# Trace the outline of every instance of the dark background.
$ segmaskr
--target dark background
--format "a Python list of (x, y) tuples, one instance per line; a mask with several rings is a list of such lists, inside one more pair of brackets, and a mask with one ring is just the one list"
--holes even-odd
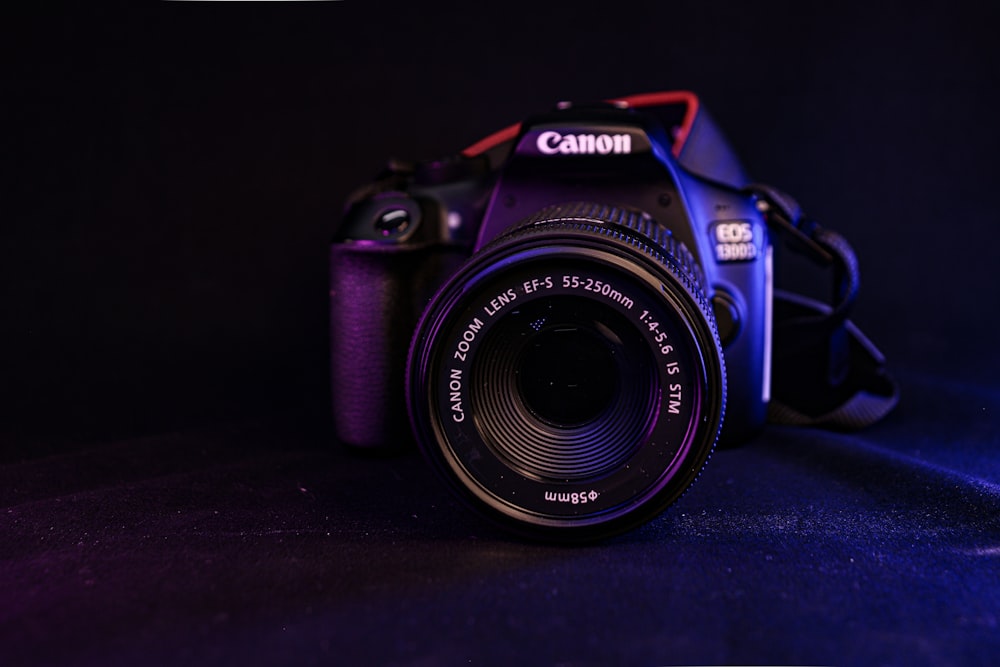
[[(378, 3), (348, 0), (324, 3), (190, 3), (5, 11), (2, 42), (4, 127), (0, 149), (0, 437), (6, 516), (4, 641), (20, 662), (105, 663), (160, 650), (165, 662), (309, 661), (347, 655), (393, 665), (503, 661), (544, 639), (538, 663), (813, 662), (856, 664), (983, 664), (997, 644), (998, 394), (995, 334), (1000, 288), (995, 206), (1000, 58), (986, 6), (976, 3), (845, 2)], [(455, 508), (416, 458), (359, 462), (331, 441), (328, 411), (327, 251), (344, 199), (392, 157), (427, 158), (448, 154), (561, 99), (591, 100), (668, 89), (698, 92), (755, 177), (791, 192), (814, 217), (848, 237), (861, 259), (863, 286), (854, 320), (881, 346), (903, 388), (903, 403), (889, 421), (858, 437), (776, 429), (740, 451), (719, 453), (679, 510), (620, 545), (568, 552), (511, 543)], [(288, 484), (313, 498), (308, 512), (283, 495)], [(649, 621), (664, 610), (691, 623)]]
[(368, 181), (389, 156), (428, 158), (453, 152), (560, 99), (595, 99), (673, 88), (697, 91), (757, 179), (790, 191), (818, 220), (848, 236), (859, 252), (865, 282), (856, 318), (899, 367), (938, 369), (959, 365), (986, 383), (998, 372), (989, 325), (997, 300), (994, 193), (998, 54), (979, 9), (951, 3), (913, 9), (902, 3), (849, 3), (825, 12), (802, 3), (666, 3), (655, 10), (631, 3), (483, 7), (416, 2), (392, 8), (349, 1), (306, 5), (164, 5), (42, 12), (7, 22), (5, 95), (9, 111), (4, 152), (4, 376), (2, 401), (13, 417), (6, 425), (37, 430), (39, 419), (68, 433), (140, 432), (217, 416), (315, 401), (326, 391), (326, 247), (348, 191)]

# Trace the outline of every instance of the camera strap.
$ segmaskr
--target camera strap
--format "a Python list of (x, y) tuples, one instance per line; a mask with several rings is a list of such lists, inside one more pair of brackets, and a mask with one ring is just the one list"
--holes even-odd
[(831, 303), (827, 304), (795, 293), (776, 289), (774, 295), (772, 371), (772, 392), (768, 415), (769, 423), (819, 427), (846, 431), (860, 429), (881, 420), (897, 405), (899, 396), (898, 386), (885, 369), (885, 358), (875, 345), (848, 319), (860, 287), (860, 271), (854, 251), (843, 237), (804, 216), (795, 200), (773, 187), (755, 184), (745, 188), (757, 198), (757, 205), (775, 236), (786, 241), (791, 249), (832, 270), (833, 284)]

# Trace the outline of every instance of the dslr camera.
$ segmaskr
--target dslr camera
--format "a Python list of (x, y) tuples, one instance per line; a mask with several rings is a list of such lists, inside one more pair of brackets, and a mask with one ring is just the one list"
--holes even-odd
[(649, 520), (677, 499), (697, 477), (718, 442), (738, 443), (759, 431), (767, 419), (771, 380), (773, 275), (766, 201), (749, 189), (742, 166), (694, 95), (685, 91), (637, 95), (588, 105), (564, 104), (507, 128), (450, 157), (417, 163), (393, 163), (371, 184), (353, 193), (331, 247), (331, 337), (333, 406), (338, 439), (354, 448), (386, 450), (413, 442), (457, 495), (486, 517), (521, 536), (574, 543), (612, 536)]

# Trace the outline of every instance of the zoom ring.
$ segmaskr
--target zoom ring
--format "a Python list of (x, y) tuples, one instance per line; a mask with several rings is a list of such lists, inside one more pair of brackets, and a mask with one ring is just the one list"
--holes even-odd
[(525, 233), (541, 224), (551, 229), (567, 228), (583, 230), (625, 242), (659, 263), (671, 266), (707, 312), (711, 312), (704, 300), (704, 274), (691, 253), (672, 233), (643, 212), (591, 202), (573, 202), (553, 206), (543, 209), (529, 218), (513, 232), (500, 238), (506, 242), (520, 233)]

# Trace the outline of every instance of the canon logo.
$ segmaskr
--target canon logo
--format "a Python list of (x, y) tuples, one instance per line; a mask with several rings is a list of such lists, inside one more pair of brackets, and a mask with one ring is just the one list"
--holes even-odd
[(541, 153), (550, 155), (557, 154), (631, 154), (631, 136), (627, 134), (575, 134), (563, 135), (555, 131), (546, 131), (539, 134), (536, 141), (536, 147)]

